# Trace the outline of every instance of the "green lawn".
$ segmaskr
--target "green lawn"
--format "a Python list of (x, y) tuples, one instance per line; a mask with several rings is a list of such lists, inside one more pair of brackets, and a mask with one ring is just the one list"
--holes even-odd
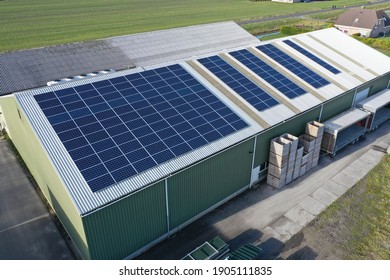
[(342, 197), (325, 210), (318, 218), (314, 224), (320, 238), (329, 239), (335, 247), (342, 249), (343, 253), (342, 259), (379, 259), (390, 260), (390, 254), (390, 155), (386, 155), (379, 165), (372, 170), (367, 177), (362, 180)]
[(240, 20), (286, 14), (303, 11), (316, 10), (328, 8), (335, 4), (341, 6), (355, 4), (361, 4), (367, 2), (363, 0), (343, 0), (290, 4), (265, 2), (252, 2), (248, 0), (167, 0), (163, 1), (151, 0), (64, 0), (9, 0), (0, 2), (0, 52), (44, 46), (77, 41), (90, 40), (107, 37), (197, 24), (231, 20)]
[(265, 41), (270, 40), (281, 38), (282, 38), (287, 36), (289, 36), (282, 33), (276, 33), (278, 34), (273, 34), (267, 35), (263, 37), (260, 38), (261, 41)]

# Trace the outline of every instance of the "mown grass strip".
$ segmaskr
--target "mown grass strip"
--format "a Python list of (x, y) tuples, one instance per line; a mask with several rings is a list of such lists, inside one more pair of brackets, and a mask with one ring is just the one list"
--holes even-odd
[(390, 155), (386, 155), (379, 165), (376, 166), (367, 176), (329, 207), (315, 220), (314, 225), (320, 235), (327, 238), (334, 246), (342, 249), (343, 253), (342, 259), (390, 259)]

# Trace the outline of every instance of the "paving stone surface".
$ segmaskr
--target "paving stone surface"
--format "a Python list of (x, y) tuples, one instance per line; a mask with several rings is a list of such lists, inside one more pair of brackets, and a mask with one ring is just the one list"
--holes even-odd
[(286, 217), (283, 216), (280, 218), (270, 226), (271, 228), (280, 234), (280, 240), (284, 242), (285, 241), (289, 239), (294, 235), (300, 231), (303, 227), (297, 224), (297, 223)]
[(359, 169), (367, 173), (373, 168), (376, 166), (359, 159), (355, 161), (349, 166), (355, 167), (353, 168)]
[(349, 176), (351, 175), (343, 172), (340, 172), (340, 173), (333, 177), (332, 180), (338, 183), (347, 187), (348, 189), (355, 185), (355, 184), (360, 180), (355, 177)]
[(322, 188), (339, 197), (343, 195), (349, 188), (343, 185), (342, 185), (335, 181), (331, 180), (330, 181), (323, 185)]
[(313, 198), (309, 196), (310, 197), (306, 197), (302, 202), (301, 201), (298, 205), (310, 213), (314, 215), (317, 215), (323, 211), (326, 207), (326, 205)]
[(341, 172), (348, 176), (356, 178), (357, 180), (361, 180), (362, 179), (366, 176), (368, 172), (362, 170), (354, 167), (352, 166), (350, 166)]
[(322, 188), (319, 188), (318, 190), (314, 192), (311, 196), (315, 199), (328, 206), (334, 202), (338, 197), (330, 192)]
[(305, 210), (301, 207), (297, 205), (292, 208), (286, 213), (285, 212), (284, 216), (295, 222), (299, 225), (303, 227), (305, 226), (312, 221), (315, 217), (315, 216)]

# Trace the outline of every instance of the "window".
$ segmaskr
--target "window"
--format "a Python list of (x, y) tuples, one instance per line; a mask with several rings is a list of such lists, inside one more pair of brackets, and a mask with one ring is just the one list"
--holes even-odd
[(268, 167), (268, 161), (264, 162), (264, 163), (260, 165), (260, 172), (266, 170)]

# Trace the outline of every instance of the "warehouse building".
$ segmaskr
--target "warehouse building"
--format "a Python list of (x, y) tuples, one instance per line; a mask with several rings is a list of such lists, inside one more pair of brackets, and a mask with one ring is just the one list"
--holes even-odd
[[(323, 122), (353, 107), (359, 102), (389, 87), (390, 73), (390, 58), (341, 33), (335, 29), (327, 29), (262, 43), (232, 22), (226, 22), (112, 38), (91, 43), (83, 43), (2, 54), (0, 60), (7, 61), (8, 68), (1, 73), (1, 86), (0, 109), (4, 119), (3, 124), (41, 189), (83, 257), (87, 259), (114, 259), (133, 258), (192, 222), (265, 178), (271, 139), (284, 133), (301, 134), (307, 122), (314, 120)], [(51, 70), (35, 67), (46, 63)], [(82, 59), (83, 63), (70, 63), (70, 56), (76, 61)], [(65, 69), (51, 64), (53, 60)], [(107, 59), (104, 54), (111, 55), (113, 59)]]

